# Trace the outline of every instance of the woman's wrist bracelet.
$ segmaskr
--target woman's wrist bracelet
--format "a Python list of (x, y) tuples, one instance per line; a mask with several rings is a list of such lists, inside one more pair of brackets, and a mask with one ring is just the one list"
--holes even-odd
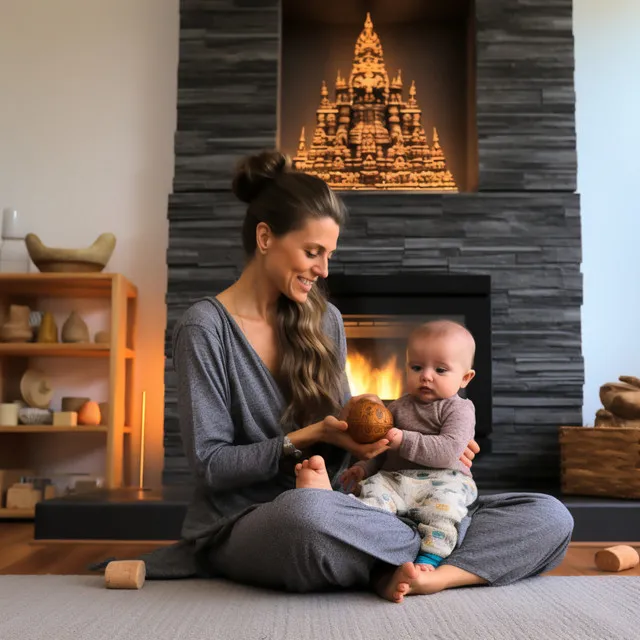
[(282, 453), (284, 457), (293, 457), (297, 459), (302, 458), (302, 453), (291, 441), (288, 436), (284, 436), (283, 444)]

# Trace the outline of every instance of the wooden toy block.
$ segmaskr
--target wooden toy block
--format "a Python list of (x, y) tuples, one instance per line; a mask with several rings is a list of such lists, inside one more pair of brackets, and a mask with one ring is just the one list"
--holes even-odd
[(53, 426), (77, 426), (78, 422), (78, 416), (77, 412), (73, 411), (62, 411), (58, 412), (53, 412)]
[(113, 561), (108, 564), (105, 571), (105, 582), (106, 588), (113, 589), (141, 589), (144, 584), (146, 576), (146, 567), (144, 562), (140, 560), (127, 560), (125, 561)]
[(595, 563), (598, 569), (605, 571), (612, 571), (617, 572), (632, 568), (640, 563), (640, 557), (637, 551), (633, 547), (626, 545), (617, 545), (598, 551), (595, 555)]

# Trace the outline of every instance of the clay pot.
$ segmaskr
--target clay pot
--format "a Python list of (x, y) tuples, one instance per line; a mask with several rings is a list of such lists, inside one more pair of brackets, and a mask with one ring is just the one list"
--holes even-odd
[(33, 333), (29, 321), (30, 307), (22, 305), (10, 305), (8, 318), (3, 325), (0, 331), (0, 339), (5, 342), (26, 342), (32, 339)]
[(37, 338), (38, 343), (58, 343), (58, 329), (53, 316), (50, 312), (45, 312), (42, 318), (40, 325), (38, 329)]
[(63, 343), (83, 343), (90, 342), (89, 330), (86, 324), (75, 310), (69, 316), (62, 327), (61, 338)]
[(97, 402), (93, 401), (87, 401), (80, 409), (78, 413), (78, 424), (88, 426), (96, 426), (101, 424), (101, 419), (100, 410)]
[(382, 438), (394, 425), (393, 416), (389, 410), (382, 405), (365, 398), (363, 398), (354, 404), (350, 410), (346, 421), (348, 425), (348, 432), (355, 441), (362, 444), (366, 444), (374, 442)]

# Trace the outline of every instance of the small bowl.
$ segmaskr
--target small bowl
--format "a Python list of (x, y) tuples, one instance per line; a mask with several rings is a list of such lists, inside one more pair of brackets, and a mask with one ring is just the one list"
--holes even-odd
[(53, 421), (53, 415), (51, 411), (44, 409), (25, 407), (18, 410), (18, 418), (20, 423), (26, 425), (50, 425)]

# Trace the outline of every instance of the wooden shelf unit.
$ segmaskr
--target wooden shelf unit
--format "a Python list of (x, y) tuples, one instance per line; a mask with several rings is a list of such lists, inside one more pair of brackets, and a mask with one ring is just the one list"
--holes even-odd
[[(0, 357), (5, 355), (9, 356), (30, 357), (93, 357), (100, 358), (109, 357), (111, 349), (110, 345), (105, 344), (85, 343), (63, 344), (13, 343), (0, 343)], [(125, 358), (129, 359), (134, 357), (135, 354), (132, 348), (125, 348)]]
[(0, 519), (33, 519), (35, 515), (35, 509), (16, 509), (0, 508)]
[[(74, 426), (31, 425), (19, 425), (17, 426), (0, 426), (0, 433), (11, 433), (15, 434), (24, 433), (108, 433), (109, 426), (105, 425), (89, 426), (84, 425)], [(131, 434), (131, 427), (125, 426), (122, 431), (126, 434)]]
[[(135, 388), (135, 351), (137, 308), (137, 287), (120, 273), (0, 273), (0, 305), (5, 312), (10, 304), (27, 304), (33, 310), (38, 310), (38, 300), (42, 298), (66, 298), (71, 299), (104, 298), (110, 302), (110, 340), (109, 344), (82, 343), (70, 344), (0, 343), (0, 369), (2, 373), (2, 401), (13, 401), (14, 397), (6, 397), (5, 384), (10, 381), (13, 388), (17, 387), (16, 371), (27, 368), (30, 357), (98, 358), (108, 359), (108, 392), (109, 418), (107, 424), (95, 426), (61, 427), (49, 425), (0, 426), (0, 447), (4, 434), (59, 434), (102, 433), (106, 434), (105, 453), (105, 488), (113, 489), (123, 487), (125, 466), (130, 473), (133, 467), (131, 459), (125, 460), (125, 436), (130, 437), (136, 424), (139, 404)], [(29, 517), (10, 513), (16, 510), (0, 509), (0, 517)], [(66, 395), (77, 395), (70, 390)], [(132, 452), (129, 445), (129, 458)]]

